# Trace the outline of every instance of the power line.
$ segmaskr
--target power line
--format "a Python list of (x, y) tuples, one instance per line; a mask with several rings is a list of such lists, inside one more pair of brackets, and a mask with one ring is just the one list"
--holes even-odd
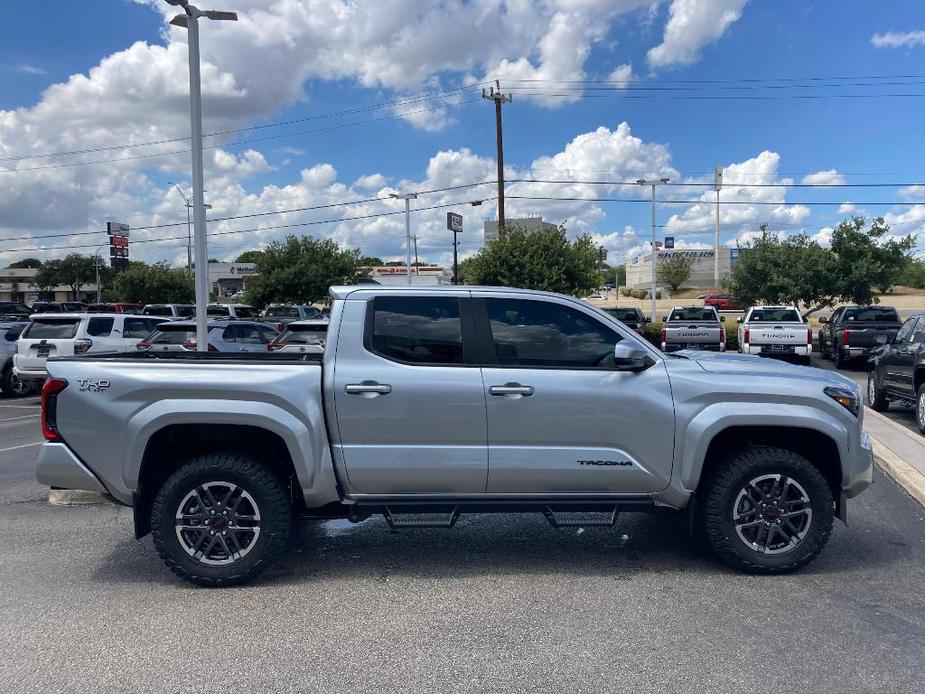
[[(365, 120), (300, 131), (238, 141), (233, 143), (204, 145), (202, 149), (232, 148), (254, 143), (294, 137), (350, 127), (404, 118), (408, 116), (454, 108), (479, 101), (479, 99), (472, 99), (455, 104), (449, 104)], [(128, 161), (158, 158), (188, 154), (190, 149), (166, 152), (82, 162), (70, 162), (15, 169), (0, 169), (0, 174), (14, 174), (42, 170), (106, 164), (115, 164)]]
[[(203, 138), (231, 135), (251, 131), (284, 126), (364, 112), (374, 111), (449, 96), (474, 89), (485, 82), (459, 88), (392, 100), (376, 104), (280, 121), (208, 133), (203, 134)], [(0, 158), (0, 162), (17, 161), (39, 158), (49, 158), (119, 150), (184, 142), (190, 141), (190, 136), (185, 137), (167, 138), (145, 142), (103, 146), (67, 151), (59, 151), (19, 155)]]
[[(820, 183), (816, 184), (810, 183), (730, 183), (727, 179), (723, 186), (745, 188), (882, 188), (905, 187), (924, 185), (919, 183)], [(562, 184), (613, 185), (637, 186), (639, 181), (586, 180), (572, 179), (545, 179), (522, 178), (518, 179), (510, 179), (509, 183)], [(662, 185), (677, 187), (704, 187), (713, 188), (716, 183), (708, 182), (670, 182)]]

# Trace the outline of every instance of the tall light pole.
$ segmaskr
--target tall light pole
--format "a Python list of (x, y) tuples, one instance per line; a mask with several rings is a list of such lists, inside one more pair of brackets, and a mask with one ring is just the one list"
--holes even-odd
[(233, 12), (209, 10), (203, 11), (189, 4), (188, 0), (164, 0), (170, 5), (182, 8), (185, 13), (176, 16), (170, 21), (171, 25), (186, 28), (188, 33), (191, 118), (191, 136), (194, 228), (196, 269), (195, 274), (195, 296), (198, 351), (207, 351), (207, 308), (209, 296), (208, 259), (203, 183), (202, 119), (199, 37), (198, 21), (200, 17), (215, 20), (237, 21), (237, 15)]
[(715, 169), (714, 186), (716, 194), (716, 219), (714, 245), (714, 285), (718, 287), (720, 284), (720, 192), (722, 185), (723, 170), (721, 166), (717, 165)]
[(411, 286), (412, 282), (411, 270), (412, 272), (411, 257), (411, 250), (412, 240), (410, 226), (410, 200), (418, 197), (418, 193), (406, 193), (402, 194), (394, 193), (390, 193), (390, 197), (398, 199), (403, 199), (405, 203), (406, 248), (407, 284)]
[(192, 277), (192, 243), (191, 220), (192, 199), (188, 197), (179, 186), (179, 184), (174, 183), (173, 185), (184, 201), (187, 213), (188, 229), (187, 259), (188, 263), (188, 276)]
[(637, 182), (640, 186), (651, 186), (651, 296), (652, 300), (651, 311), (651, 318), (654, 323), (657, 311), (656, 298), (656, 267), (657, 263), (656, 240), (656, 186), (662, 184), (667, 184), (669, 181), (668, 177), (650, 180), (644, 179), (638, 179)]

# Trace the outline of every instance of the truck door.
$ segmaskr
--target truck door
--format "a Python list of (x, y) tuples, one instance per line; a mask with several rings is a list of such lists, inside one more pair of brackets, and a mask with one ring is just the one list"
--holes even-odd
[(909, 318), (898, 332), (888, 350), (883, 356), (887, 359), (884, 371), (884, 385), (888, 390), (907, 398), (914, 397), (913, 388), (913, 370), (919, 346), (914, 341), (916, 332), (922, 333), (916, 330), (916, 323), (921, 323), (923, 319)]
[(488, 492), (493, 493), (641, 493), (662, 490), (670, 481), (674, 448), (674, 409), (666, 368), (661, 360), (642, 372), (617, 371), (612, 367), (615, 343), (628, 338), (593, 314), (566, 300), (524, 298), (500, 295), (474, 299), (486, 390), (489, 454)]
[(337, 430), (333, 434), (335, 455), (339, 455), (353, 492), (370, 494), (439, 493), (484, 493), (487, 479), (487, 443), (486, 404), (466, 291), (446, 291), (437, 296), (407, 290), (367, 298), (350, 296), (344, 303), (335, 349), (333, 383)]

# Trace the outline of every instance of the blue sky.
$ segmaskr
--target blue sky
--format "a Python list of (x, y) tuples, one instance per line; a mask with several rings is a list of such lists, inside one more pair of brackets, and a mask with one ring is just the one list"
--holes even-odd
[[(511, 178), (557, 178), (570, 184), (511, 184), (508, 215), (535, 212), (594, 238), (618, 258), (638, 252), (649, 232), (647, 204), (594, 201), (595, 197), (638, 199), (638, 187), (588, 185), (587, 180), (627, 181), (642, 175), (667, 175), (675, 182), (704, 181), (715, 164), (726, 166), (729, 198), (743, 204), (723, 208), (723, 244), (747, 242), (762, 221), (784, 234), (804, 230), (825, 244), (829, 227), (849, 214), (886, 215), (896, 232), (925, 234), (925, 188), (749, 188), (741, 183), (810, 183), (925, 183), (921, 126), (925, 96), (925, 4), (919, 2), (704, 0), (549, 0), (545, 2), (474, 0), (467, 2), (242, 0), (221, 5), (241, 12), (238, 24), (206, 24), (202, 30), (206, 132), (264, 127), (208, 140), (206, 186), (213, 217), (236, 218), (211, 224), (210, 254), (221, 259), (292, 233), (309, 233), (388, 258), (403, 255), (403, 223), (398, 203), (378, 200), (341, 205), (404, 190), (431, 190), (488, 180), (494, 176), (494, 122), (492, 104), (478, 98), (479, 82), (497, 77), (515, 100), (505, 107), (505, 157)], [(156, 0), (100, 0), (87, 4), (51, 0), (6, 7), (0, 60), (0, 166), (6, 169), (0, 189), (0, 263), (29, 255), (49, 257), (73, 248), (90, 254), (108, 218), (140, 226), (132, 254), (145, 260), (184, 259), (185, 211), (170, 182), (189, 187), (188, 116), (185, 33), (165, 24), (173, 10)], [(442, 223), (447, 208), (466, 214), (465, 252), (479, 248), (481, 220), (494, 212), (494, 201), (473, 209), (467, 201), (493, 195), (492, 185), (433, 193), (419, 198), (413, 222), (424, 257), (446, 263), (451, 248)], [(712, 205), (660, 205), (658, 221), (688, 247), (712, 243)], [(703, 188), (671, 188), (675, 200), (713, 199)], [(90, 147), (100, 152), (61, 155)], [(167, 139), (175, 143), (127, 147)]]

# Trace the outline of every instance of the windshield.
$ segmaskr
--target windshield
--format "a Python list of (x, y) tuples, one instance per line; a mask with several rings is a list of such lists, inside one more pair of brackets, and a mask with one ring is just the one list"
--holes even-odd
[(875, 307), (866, 307), (850, 308), (845, 311), (844, 319), (853, 322), (899, 322), (899, 318), (895, 309), (891, 307)]
[(608, 308), (603, 310), (620, 321), (638, 322), (640, 319), (636, 309), (628, 308)]
[(315, 326), (300, 326), (292, 327), (281, 335), (276, 341), (289, 344), (323, 344), (325, 340), (327, 331), (327, 325), (319, 325)]
[(749, 322), (802, 322), (800, 315), (795, 309), (785, 308), (778, 309), (772, 308), (753, 309), (749, 318)]
[(196, 330), (195, 326), (179, 326), (177, 327), (166, 326), (153, 332), (145, 341), (152, 344), (171, 345), (178, 345), (188, 341), (195, 341), (196, 337)]
[(300, 316), (298, 307), (282, 306), (277, 306), (275, 307), (269, 307), (266, 312), (266, 317), (287, 318), (297, 318)]
[(195, 315), (195, 306), (190, 304), (181, 304), (175, 306), (178, 316), (183, 317), (191, 317)]
[(207, 308), (207, 315), (210, 316), (226, 316), (226, 317), (230, 315), (230, 310), (228, 307), (219, 305), (209, 305)]
[(239, 318), (252, 318), (259, 317), (259, 312), (254, 308), (250, 306), (237, 306), (235, 309), (236, 316)]
[(688, 307), (690, 308), (683, 308), (673, 309), (669, 319), (671, 322), (680, 321), (718, 321), (717, 316), (714, 310), (710, 308)]
[(12, 302), (0, 302), (0, 315), (18, 315), (27, 316), (30, 314), (30, 310), (25, 304)]
[(69, 339), (74, 337), (77, 331), (80, 320), (78, 319), (71, 320), (61, 319), (38, 319), (33, 321), (23, 334), (23, 338), (34, 339)]

